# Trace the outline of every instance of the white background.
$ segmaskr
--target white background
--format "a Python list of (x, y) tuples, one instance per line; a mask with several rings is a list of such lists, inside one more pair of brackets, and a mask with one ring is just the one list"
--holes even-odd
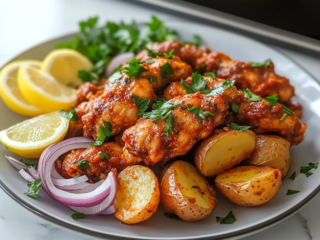
[[(113, 0), (0, 0), (0, 66), (12, 57), (24, 50), (37, 44), (58, 36), (77, 31), (79, 21), (92, 16), (99, 16), (100, 20), (99, 23), (102, 24), (107, 20), (111, 20), (116, 22), (121, 19), (125, 21), (130, 21), (134, 18), (137, 22), (141, 22), (149, 20), (151, 15), (155, 14), (161, 19), (166, 21), (185, 20), (165, 13), (148, 9), (130, 3)], [(0, 231), (1, 235), (0, 239), (9, 240), (15, 240), (19, 239), (28, 240), (52, 239), (53, 240), (80, 240), (91, 239), (90, 237), (80, 236), (76, 233), (56, 226), (29, 212), (11, 199), (0, 189)], [(318, 205), (320, 198), (319, 194), (297, 214), (277, 225), (269, 229), (244, 239), (248, 240), (261, 239), (280, 239), (284, 240), (289, 239), (311, 239), (316, 240), (320, 239), (320, 209)], [(282, 52), (289, 56), (301, 65), (308, 71), (318, 80), (320, 80), (320, 60), (294, 51), (278, 48)]]

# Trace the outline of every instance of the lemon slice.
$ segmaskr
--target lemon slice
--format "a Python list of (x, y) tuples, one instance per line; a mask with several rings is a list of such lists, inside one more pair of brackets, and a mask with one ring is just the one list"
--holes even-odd
[(58, 112), (54, 112), (52, 113), (45, 114), (34, 118), (26, 120), (0, 132), (0, 141), (10, 150), (16, 154), (23, 157), (28, 158), (39, 158), (44, 149), (50, 145), (58, 142), (62, 140), (66, 134), (68, 129), (69, 123), (69, 119), (60, 116)]
[(85, 70), (90, 71), (93, 67), (91, 62), (87, 57), (76, 51), (71, 49), (57, 49), (48, 54), (42, 63), (41, 70), (51, 75), (58, 81), (65, 85), (72, 86), (79, 86), (82, 82), (77, 76), (79, 70)]
[(13, 62), (7, 65), (1, 70), (0, 75), (0, 93), (4, 101), (9, 108), (18, 113), (22, 115), (33, 117), (45, 113), (42, 110), (30, 104), (23, 96), (19, 88), (17, 80), (17, 75), (19, 68), (22, 64), (28, 63), (31, 66), (38, 69), (42, 66), (40, 61), (33, 61), (19, 61)]
[(33, 67), (29, 64), (22, 64), (18, 72), (18, 81), (19, 87), (23, 95), (27, 100), (29, 102), (35, 106), (47, 112), (55, 111), (61, 109), (70, 109), (71, 106), (76, 104), (77, 98), (75, 93), (75, 89), (64, 85), (56, 80), (50, 75), (41, 71), (37, 68)]

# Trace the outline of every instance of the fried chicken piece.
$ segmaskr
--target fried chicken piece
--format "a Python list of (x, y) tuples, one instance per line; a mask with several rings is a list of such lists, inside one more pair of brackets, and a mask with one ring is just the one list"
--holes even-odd
[[(301, 122), (295, 115), (288, 115), (281, 121), (284, 114), (284, 109), (281, 104), (275, 106), (271, 106), (263, 99), (257, 102), (252, 102), (244, 97), (243, 93), (237, 90), (235, 86), (225, 90), (222, 94), (225, 98), (229, 95), (229, 102), (239, 105), (239, 109), (237, 113), (230, 113), (227, 118), (226, 123), (235, 123), (241, 125), (247, 125), (253, 127), (253, 131), (258, 134), (265, 133), (270, 133), (279, 135), (289, 141), (293, 145), (299, 144), (303, 139), (306, 128), (306, 124)], [(180, 82), (173, 82), (164, 92), (164, 97), (168, 100), (180, 95), (187, 95), (186, 91), (182, 86)], [(204, 76), (204, 80), (206, 81), (206, 89), (214, 89), (225, 80), (223, 79), (214, 79)], [(190, 86), (192, 80), (191, 76), (184, 81), (186, 86)]]
[[(278, 94), (279, 100), (282, 103), (290, 102), (290, 100), (294, 95), (294, 87), (289, 82), (287, 78), (277, 75), (274, 70), (274, 65), (271, 61), (268, 67), (253, 67), (248, 63), (229, 59), (229, 56), (219, 52), (211, 52), (208, 48), (204, 47), (197, 48), (196, 46), (191, 44), (183, 45), (179, 41), (170, 40), (161, 43), (157, 43), (150, 47), (153, 51), (157, 51), (161, 53), (167, 53), (174, 49), (175, 49), (174, 54), (180, 57), (182, 61), (184, 61), (192, 66), (193, 70), (199, 69), (203, 66), (203, 72), (214, 72), (219, 78), (236, 80), (236, 86), (241, 89), (249, 88), (254, 93), (263, 97), (272, 96), (270, 95)], [(142, 58), (147, 54), (145, 50), (136, 56)]]
[[(93, 183), (105, 179), (112, 168), (116, 168), (118, 171), (122, 169), (122, 166), (120, 165), (120, 161), (122, 153), (122, 147), (118, 144), (114, 142), (108, 142), (99, 147), (91, 146), (86, 149), (79, 149), (73, 150), (56, 161), (56, 165), (59, 173), (65, 178), (73, 178), (77, 176), (85, 175), (89, 178), (88, 182)], [(78, 165), (76, 164), (83, 160), (87, 160), (89, 164), (85, 163), (82, 165)], [(102, 156), (106, 157), (105, 160)]]
[[(125, 165), (129, 165), (136, 164), (142, 161), (149, 165), (155, 165), (159, 163), (165, 163), (174, 157), (186, 154), (196, 142), (209, 136), (217, 126), (223, 123), (229, 107), (229, 99), (220, 95), (213, 97), (207, 97), (199, 92), (194, 94), (176, 97), (171, 100), (172, 104), (182, 104), (172, 109), (171, 116), (173, 117), (172, 126), (173, 124), (172, 133), (166, 136), (166, 125), (168, 120), (157, 120), (153, 121), (149, 119), (139, 119), (136, 124), (125, 131), (122, 138), (125, 143), (124, 151), (121, 163)], [(205, 120), (193, 113), (189, 111), (192, 106), (214, 114), (214, 117), (207, 115)]]
[(91, 96), (95, 95), (98, 91), (103, 91), (104, 89), (103, 87), (99, 87), (93, 84), (93, 83), (88, 82), (81, 85), (80, 86), (77, 90), (76, 94), (77, 96), (78, 104), (89, 100)]

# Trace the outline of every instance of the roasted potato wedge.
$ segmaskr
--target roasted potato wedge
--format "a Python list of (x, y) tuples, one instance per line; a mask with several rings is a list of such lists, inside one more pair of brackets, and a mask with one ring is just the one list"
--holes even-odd
[(256, 138), (257, 143), (255, 149), (249, 158), (244, 160), (241, 164), (243, 165), (256, 166), (267, 166), (278, 169), (281, 171), (283, 177), (286, 175), (290, 167), (290, 150), (289, 152), (290, 143), (286, 140), (278, 136), (270, 135), (257, 135)]
[(255, 148), (256, 141), (255, 138), (255, 134), (251, 131), (240, 131), (232, 130), (229, 128), (224, 128), (224, 130), (220, 130), (216, 131), (214, 135), (203, 141), (198, 147), (195, 156), (195, 163), (197, 167), (201, 174), (207, 177), (212, 177), (231, 168), (239, 163), (246, 158), (250, 157), (251, 154)]
[(133, 224), (141, 222), (151, 217), (155, 212), (159, 203), (160, 199), (160, 195), (158, 179), (152, 170), (144, 166), (136, 165), (125, 168), (118, 176), (118, 190), (116, 198), (114, 204), (116, 211), (114, 215), (119, 220), (124, 223), (129, 224)]
[(281, 185), (281, 170), (275, 169), (268, 167), (244, 166), (239, 166), (227, 171), (220, 174), (216, 177), (215, 182), (217, 187), (222, 193), (226, 197), (233, 202), (239, 205), (244, 206), (255, 206), (260, 205), (269, 201), (276, 195)]
[(212, 186), (210, 186), (206, 179), (200, 174), (194, 166), (187, 162), (183, 161), (177, 161), (164, 169), (160, 183), (161, 201), (167, 213), (174, 213), (182, 219), (186, 221), (194, 221), (202, 219), (208, 216), (215, 208), (218, 202), (215, 196), (215, 192)]

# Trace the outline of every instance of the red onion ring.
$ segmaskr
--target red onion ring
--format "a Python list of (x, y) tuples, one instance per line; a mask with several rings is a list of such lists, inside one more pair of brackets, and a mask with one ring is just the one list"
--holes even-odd
[(111, 205), (108, 209), (103, 212), (100, 213), (100, 215), (110, 215), (115, 213), (116, 211), (114, 205)]
[(59, 187), (60, 186), (69, 186), (82, 183), (86, 182), (88, 179), (89, 178), (85, 175), (83, 175), (77, 178), (65, 179), (58, 179), (52, 178), (52, 180), (55, 186)]
[(26, 168), (27, 166), (23, 163), (10, 156), (5, 156), (9, 163), (18, 170), (20, 171), (22, 169)]
[(108, 210), (111, 205), (112, 207), (116, 196), (117, 190), (116, 178), (113, 172), (109, 172), (107, 179), (106, 178), (105, 182), (110, 182), (111, 188), (110, 194), (109, 195), (104, 201), (97, 205), (89, 207), (77, 207), (69, 206), (70, 208), (76, 212), (80, 212), (85, 214), (86, 215), (97, 215)]
[(128, 62), (130, 59), (134, 57), (134, 53), (130, 52), (125, 52), (127, 53), (121, 53), (112, 58), (110, 62), (106, 68), (106, 72), (105, 70), (106, 76), (107, 78), (113, 74), (116, 71), (117, 67), (124, 63)]
[(27, 173), (24, 169), (21, 169), (19, 172), (22, 177), (29, 182), (34, 182), (35, 180), (32, 176)]

